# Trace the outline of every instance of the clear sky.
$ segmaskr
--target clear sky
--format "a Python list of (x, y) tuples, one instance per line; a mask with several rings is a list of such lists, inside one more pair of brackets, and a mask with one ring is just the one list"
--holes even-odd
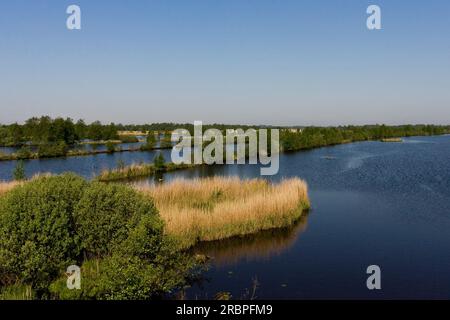
[[(197, 119), (206, 122), (288, 125), (326, 125), (384, 123), (391, 124), (414, 123), (450, 124), (450, 1), (376, 0), (160, 0), (139, 1), (87, 0), (15, 0), (0, 2), (0, 123), (9, 123), (44, 114), (59, 116), (126, 123), (173, 122), (192, 122)], [(82, 31), (69, 31), (66, 27), (66, 7), (71, 4), (80, 5), (82, 12)], [(366, 28), (366, 9), (369, 4), (378, 4), (382, 11), (382, 30), (370, 31)]]

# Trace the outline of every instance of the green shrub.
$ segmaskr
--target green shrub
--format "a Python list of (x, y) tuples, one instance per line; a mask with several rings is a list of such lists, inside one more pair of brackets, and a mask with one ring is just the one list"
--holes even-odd
[(157, 170), (165, 167), (165, 161), (164, 157), (162, 153), (158, 153), (154, 158), (153, 163), (154, 161), (154, 166)]
[(108, 153), (112, 153), (116, 151), (116, 149), (115, 144), (111, 141), (107, 141), (105, 145)]
[(19, 160), (16, 165), (13, 171), (13, 176), (14, 180), (19, 181), (25, 180), (26, 178), (25, 168), (24, 163), (22, 160)]
[(190, 272), (195, 266), (194, 258), (178, 251), (175, 242), (163, 235), (163, 225), (160, 219), (155, 215), (144, 215), (141, 220), (130, 232), (126, 240), (117, 246), (112, 254), (101, 259), (88, 260), (81, 266), (82, 281), (81, 290), (68, 290), (66, 286), (66, 279), (62, 277), (53, 283), (50, 287), (52, 294), (61, 299), (74, 299), (141, 300), (159, 297), (185, 285), (190, 278)]
[(82, 238), (83, 246), (86, 250), (88, 254), (100, 257), (111, 253), (114, 247), (119, 244), (127, 238), (129, 230), (138, 223), (141, 217), (146, 214), (152, 215), (156, 215), (156, 210), (152, 201), (145, 198), (127, 186), (116, 184), (111, 184), (107, 185), (99, 182), (93, 182), (85, 191), (75, 210), (74, 218), (78, 235)]
[[(64, 299), (147, 299), (165, 294), (186, 284), (195, 265), (193, 258), (178, 251), (178, 245), (164, 234), (164, 226), (152, 201), (128, 186), (95, 182), (89, 183), (71, 173), (58, 176), (41, 177), (17, 187), (0, 199), (0, 285), (5, 287), (0, 297), (29, 297)], [(65, 271), (73, 263), (81, 266), (81, 290), (67, 290)]]
[(74, 263), (80, 254), (81, 243), (74, 231), (73, 210), (81, 196), (86, 183), (83, 179), (71, 174), (65, 174), (60, 176), (38, 178), (12, 190), (0, 199), (0, 273), (4, 279), (19, 280), (23, 283), (33, 285), (34, 288), (41, 289), (46, 287), (50, 281), (69, 265)]
[(26, 146), (22, 146), (15, 154), (16, 158), (19, 159), (28, 159), (32, 158), (33, 155), (29, 147)]
[(67, 145), (63, 142), (58, 142), (60, 143), (50, 144), (45, 144), (39, 145), (38, 150), (38, 157), (41, 158), (57, 157), (64, 156), (66, 155), (68, 150)]

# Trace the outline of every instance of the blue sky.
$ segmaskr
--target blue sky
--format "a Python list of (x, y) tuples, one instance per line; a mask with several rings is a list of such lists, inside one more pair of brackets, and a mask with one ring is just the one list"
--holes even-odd
[[(171, 122), (192, 122), (197, 119), (207, 122), (289, 125), (326, 125), (384, 123), (390, 124), (413, 123), (450, 123), (450, 2), (445, 0), (418, 1), (312, 0), (270, 0), (163, 0), (153, 1), (17, 0), (0, 3), (0, 123), (8, 123), (43, 114), (124, 123)], [(382, 31), (369, 31), (366, 27), (366, 9), (369, 4), (378, 4), (382, 11)], [(66, 7), (71, 4), (80, 5), (82, 12), (82, 31), (66, 30)]]

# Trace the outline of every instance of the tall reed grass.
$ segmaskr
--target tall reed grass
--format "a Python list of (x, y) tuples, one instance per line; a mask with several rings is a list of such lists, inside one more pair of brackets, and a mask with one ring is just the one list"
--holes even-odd
[(188, 180), (176, 180), (170, 183), (153, 186), (149, 185), (134, 185), (135, 188), (153, 198), (162, 218), (166, 224), (166, 232), (180, 240), (182, 247), (189, 247), (200, 241), (208, 241), (255, 233), (259, 231), (289, 226), (299, 219), (303, 211), (310, 208), (307, 185), (303, 180), (296, 178), (284, 180), (276, 185), (262, 179), (242, 180), (235, 177), (215, 177), (206, 179)]

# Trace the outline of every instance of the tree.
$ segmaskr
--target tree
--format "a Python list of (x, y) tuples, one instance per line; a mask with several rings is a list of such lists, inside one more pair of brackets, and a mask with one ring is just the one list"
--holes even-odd
[(147, 147), (149, 149), (153, 149), (156, 143), (156, 139), (155, 132), (151, 131), (149, 131), (149, 132), (146, 139)]
[(13, 176), (14, 180), (19, 181), (25, 180), (26, 178), (24, 162), (21, 160), (19, 160), (16, 165), (13, 171)]
[(107, 143), (106, 141), (106, 148), (108, 153), (112, 153), (116, 151), (115, 149), (115, 145), (112, 141), (108, 141)]
[(163, 155), (160, 151), (155, 157), (153, 161), (156, 169), (160, 169), (164, 167), (165, 165), (165, 160)]

